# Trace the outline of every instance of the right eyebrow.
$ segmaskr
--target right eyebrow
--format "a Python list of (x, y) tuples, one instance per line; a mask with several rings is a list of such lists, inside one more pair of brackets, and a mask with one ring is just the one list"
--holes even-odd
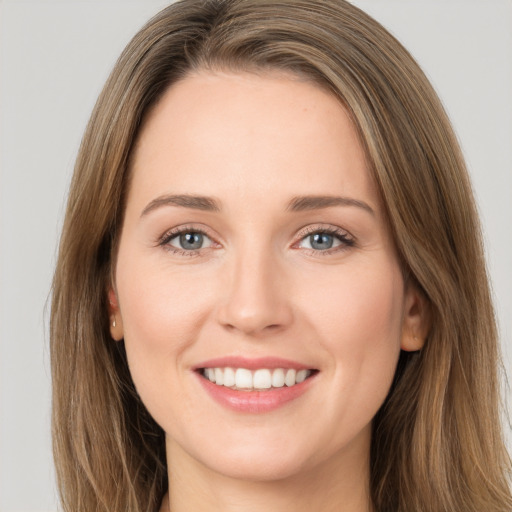
[(375, 217), (375, 211), (365, 202), (354, 198), (337, 196), (299, 196), (292, 199), (289, 204), (287, 209), (296, 212), (312, 210), (323, 209), (338, 206), (348, 206), (361, 208)]
[(200, 210), (207, 211), (219, 212), (221, 209), (218, 201), (210, 197), (204, 196), (197, 196), (185, 194), (180, 194), (178, 195), (166, 195), (160, 196), (152, 200), (142, 211), (141, 216), (142, 217), (158, 208), (165, 206), (175, 206)]

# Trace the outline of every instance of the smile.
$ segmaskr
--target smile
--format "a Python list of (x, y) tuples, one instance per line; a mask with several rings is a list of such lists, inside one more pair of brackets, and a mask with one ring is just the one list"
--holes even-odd
[(251, 370), (244, 368), (220, 367), (201, 368), (199, 371), (202, 376), (218, 386), (222, 386), (239, 391), (261, 391), (281, 388), (286, 387), (292, 387), (303, 382), (311, 376), (314, 370), (307, 369), (277, 368), (270, 369), (266, 368)]

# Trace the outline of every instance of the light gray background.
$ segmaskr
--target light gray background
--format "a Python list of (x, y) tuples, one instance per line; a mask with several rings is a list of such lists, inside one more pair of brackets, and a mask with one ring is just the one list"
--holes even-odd
[[(117, 56), (138, 28), (168, 2), (160, 0), (92, 0), (86, 1), (0, 0), (0, 110), (1, 114), (0, 135), (0, 511), (5, 512), (56, 511), (49, 429), (50, 387), (45, 304), (49, 290), (65, 196), (80, 138), (96, 97)], [(469, 164), (484, 225), (487, 249), (507, 367), (511, 367), (512, 347), (512, 0), (357, 0), (353, 3), (367, 10), (392, 31), (417, 58), (433, 82), (451, 115)]]

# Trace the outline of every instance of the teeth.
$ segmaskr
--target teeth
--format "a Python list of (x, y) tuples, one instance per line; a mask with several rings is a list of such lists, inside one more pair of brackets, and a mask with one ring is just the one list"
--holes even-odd
[(292, 369), (288, 369), (285, 376), (285, 382), (286, 386), (293, 386), (296, 382), (296, 370)]
[(227, 387), (230, 387), (235, 386), (236, 381), (235, 372), (232, 368), (225, 368), (224, 371), (223, 385)]
[(283, 369), (276, 369), (272, 374), (272, 387), (279, 388), (284, 386), (285, 382), (285, 374)]
[(311, 375), (312, 371), (303, 369), (299, 370), (278, 368), (273, 370), (267, 369), (260, 369), (253, 371), (243, 368), (206, 368), (202, 370), (203, 376), (214, 383), (235, 389), (246, 390), (264, 390), (274, 388), (280, 388), (286, 385), (289, 387), (302, 382)]
[[(253, 386), (253, 377), (251, 371), (243, 368), (238, 368), (235, 373), (235, 387), (242, 389), (251, 389)], [(219, 383), (216, 381), (217, 385)]]
[(257, 389), (267, 389), (271, 388), (272, 382), (272, 376), (270, 370), (266, 369), (260, 369), (255, 371), (253, 378), (253, 387)]
[(296, 383), (300, 383), (304, 381), (307, 377), (307, 370), (299, 370), (296, 375)]

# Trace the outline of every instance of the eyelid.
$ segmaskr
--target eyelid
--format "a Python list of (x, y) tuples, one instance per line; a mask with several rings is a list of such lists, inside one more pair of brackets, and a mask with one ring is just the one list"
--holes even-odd
[[(197, 255), (201, 252), (213, 248), (219, 248), (221, 244), (218, 240), (218, 236), (214, 235), (208, 227), (201, 224), (196, 224), (193, 223), (176, 226), (165, 231), (162, 235), (157, 238), (155, 245), (160, 246), (171, 252), (185, 254), (189, 256)], [(345, 229), (329, 224), (310, 224), (300, 229), (295, 238), (295, 241), (291, 244), (291, 248), (296, 249), (301, 249), (298, 245), (307, 237), (313, 234), (320, 233), (327, 233), (336, 237), (341, 242), (339, 246), (324, 250), (305, 248), (301, 248), (306, 251), (316, 254), (321, 254), (326, 255), (345, 250), (356, 245), (356, 240), (354, 236)], [(209, 238), (213, 245), (209, 247), (191, 250), (180, 249), (170, 245), (169, 241), (179, 235), (188, 232), (199, 233)]]
[(320, 224), (311, 224), (301, 228), (297, 234), (297, 238), (300, 239), (304, 238), (309, 235), (317, 233), (327, 233), (344, 237), (355, 241), (355, 239), (348, 230), (329, 224), (318, 223)]
[(318, 233), (326, 233), (336, 237), (342, 243), (338, 246), (324, 250), (305, 248), (301, 248), (304, 250), (316, 254), (326, 255), (345, 250), (356, 245), (356, 240), (354, 236), (345, 229), (328, 224), (316, 224), (312, 225), (309, 225), (301, 229), (297, 234), (297, 240), (292, 244), (292, 248), (300, 249), (299, 244), (306, 238), (311, 235)]
[(216, 245), (219, 246), (220, 244), (217, 240), (216, 236), (212, 234), (210, 229), (203, 225), (191, 224), (185, 224), (176, 226), (166, 231), (156, 239), (156, 245), (165, 248), (172, 252), (186, 252), (189, 256), (197, 253), (204, 249), (209, 249), (210, 247), (193, 250), (185, 250), (174, 247), (169, 244), (170, 240), (182, 234), (191, 232), (195, 233), (199, 233), (209, 238), (212, 242), (212, 246)]

